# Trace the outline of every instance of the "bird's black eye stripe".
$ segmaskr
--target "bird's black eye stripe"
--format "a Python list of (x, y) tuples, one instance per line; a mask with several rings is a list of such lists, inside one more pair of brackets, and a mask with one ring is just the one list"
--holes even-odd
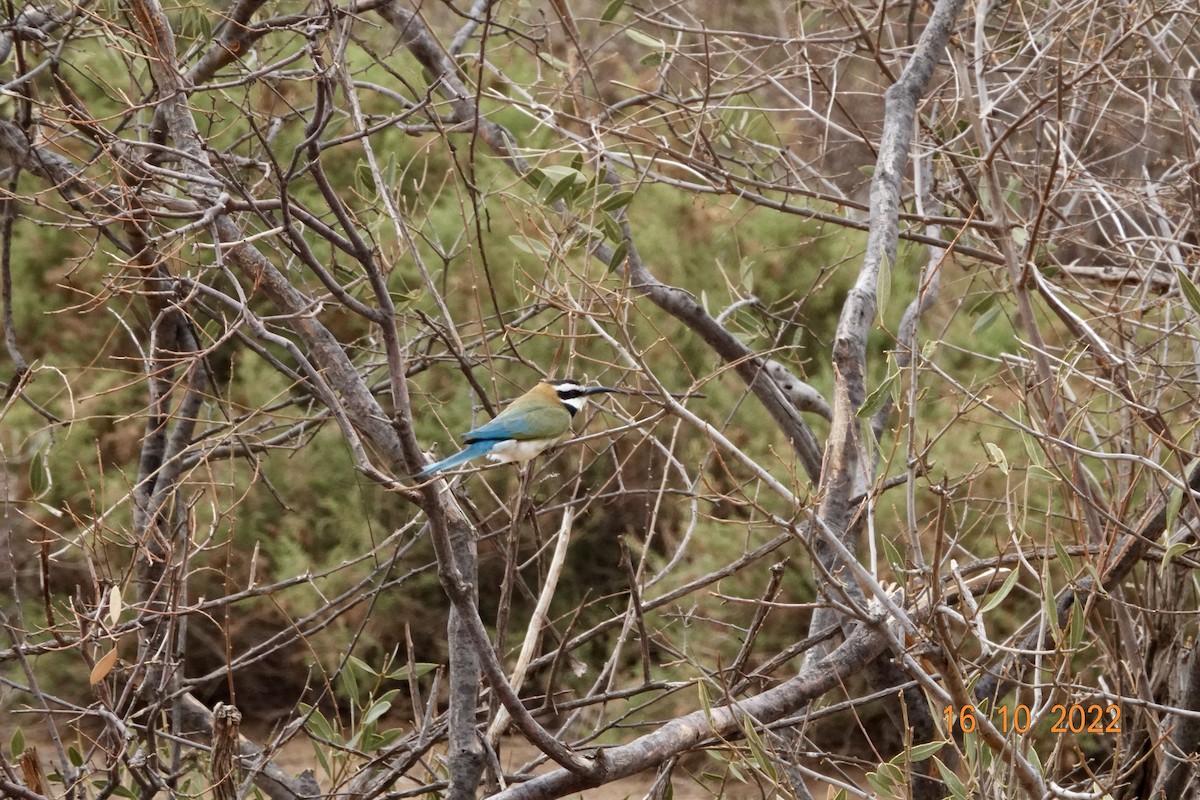
[(573, 387), (569, 388), (563, 387), (556, 390), (559, 397), (564, 400), (577, 398), (585, 395), (584, 389)]

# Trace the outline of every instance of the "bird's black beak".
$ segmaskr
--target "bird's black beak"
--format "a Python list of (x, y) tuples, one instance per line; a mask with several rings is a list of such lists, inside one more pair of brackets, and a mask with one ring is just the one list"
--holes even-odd
[(623, 390), (611, 387), (598, 386), (596, 387), (587, 387), (583, 389), (582, 394), (585, 396), (607, 393), (623, 393)]

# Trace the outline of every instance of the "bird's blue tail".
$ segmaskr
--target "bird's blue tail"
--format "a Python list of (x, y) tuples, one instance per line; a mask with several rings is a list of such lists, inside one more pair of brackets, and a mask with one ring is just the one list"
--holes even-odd
[(495, 446), (495, 440), (483, 440), (472, 443), (460, 452), (447, 458), (429, 465), (419, 472), (416, 477), (426, 477), (440, 471), (452, 468), (485, 454)]

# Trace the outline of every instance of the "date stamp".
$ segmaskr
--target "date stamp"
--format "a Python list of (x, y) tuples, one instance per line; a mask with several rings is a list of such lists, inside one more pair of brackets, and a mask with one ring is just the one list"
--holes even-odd
[[(1092, 733), (1101, 734), (1121, 733), (1121, 708), (1115, 705), (1087, 704), (1054, 704), (1047, 713), (1051, 733)], [(1034, 724), (1033, 711), (1023, 703), (1015, 706), (1000, 705), (986, 715), (1001, 733), (1014, 732), (1023, 735)], [(971, 705), (945, 707), (943, 714), (948, 731), (953, 733), (956, 729), (964, 733), (970, 733), (976, 730), (979, 718), (984, 712)]]

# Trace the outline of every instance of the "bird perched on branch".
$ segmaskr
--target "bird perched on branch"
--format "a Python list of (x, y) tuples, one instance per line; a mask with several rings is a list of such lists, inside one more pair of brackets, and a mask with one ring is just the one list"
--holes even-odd
[(572, 379), (542, 382), (504, 408), (495, 418), (463, 435), (462, 439), (468, 445), (461, 452), (425, 467), (416, 477), (425, 477), (484, 455), (496, 463), (514, 462), (525, 463), (562, 440), (569, 432), (572, 419), (584, 406), (588, 396), (621, 391), (605, 386), (585, 387)]

